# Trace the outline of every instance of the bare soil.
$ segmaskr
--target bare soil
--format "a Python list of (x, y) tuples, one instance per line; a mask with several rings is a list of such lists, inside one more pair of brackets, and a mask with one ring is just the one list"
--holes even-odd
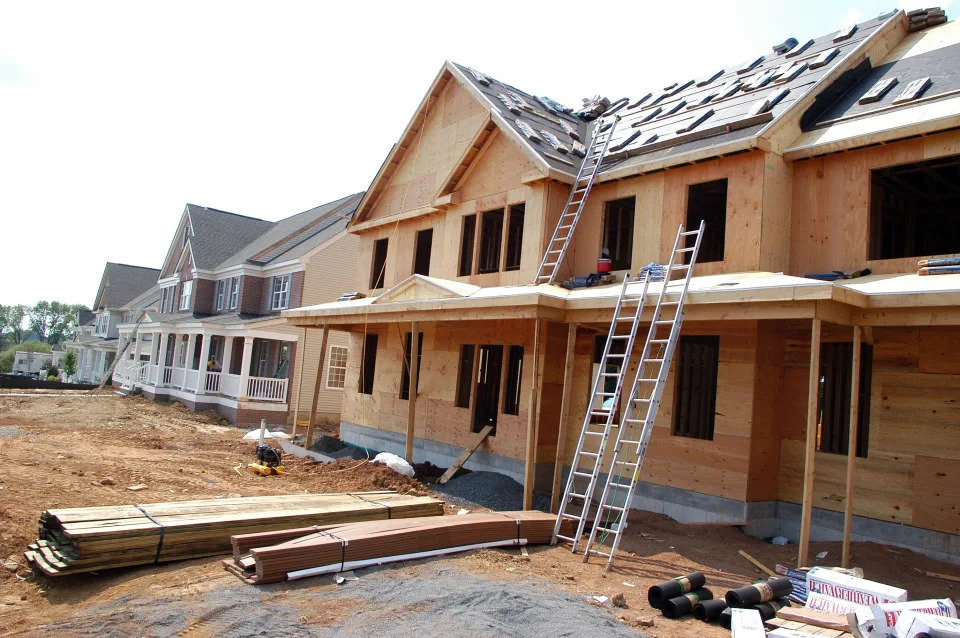
[[(174, 623), (164, 635), (227, 635), (213, 621), (212, 600), (236, 600), (239, 592), (252, 589), (224, 571), (216, 558), (53, 579), (34, 578), (22, 564), (22, 551), (35, 538), (40, 511), (53, 508), (308, 492), (395, 489), (401, 492), (428, 493), (428, 486), (371, 463), (347, 458), (325, 466), (287, 457), (285, 476), (263, 478), (245, 468), (252, 459), (254, 442), (239, 440), (244, 431), (226, 425), (214, 414), (194, 414), (178, 405), (162, 405), (138, 398), (0, 397), (0, 425), (22, 432), (0, 440), (0, 558), (21, 563), (16, 572), (0, 569), (0, 635), (38, 635), (55, 629), (59, 635), (84, 635), (83, 622), (104, 622), (103, 616), (134, 619), (138, 610), (175, 608), (185, 616), (185, 631)], [(796, 546), (774, 546), (743, 534), (738, 528), (719, 525), (683, 525), (653, 513), (634, 513), (613, 570), (606, 572), (596, 560), (585, 564), (565, 547), (529, 547), (527, 557), (516, 550), (488, 550), (401, 566), (388, 571), (364, 570), (360, 578), (403, 578), (410, 588), (431, 569), (455, 569), (459, 575), (474, 574), (479, 581), (502, 581), (537, 592), (547, 587), (584, 601), (586, 596), (624, 594), (627, 608), (608, 608), (604, 611), (629, 626), (663, 638), (686, 636), (728, 636), (730, 632), (689, 619), (666, 620), (648, 606), (645, 593), (651, 584), (697, 569), (706, 573), (707, 585), (717, 596), (760, 577), (758, 570), (736, 553), (742, 548), (767, 565), (795, 565)], [(957, 597), (960, 584), (925, 575), (927, 570), (960, 577), (960, 568), (934, 561), (905, 549), (858, 542), (853, 547), (853, 564), (863, 567), (866, 577), (909, 589), (911, 599)], [(377, 603), (351, 599), (349, 590), (335, 600), (320, 595), (332, 587), (325, 579), (280, 584), (251, 597), (249, 604), (278, 596), (300, 613), (299, 621), (313, 628), (305, 635), (335, 635), (348, 619)], [(811, 553), (829, 552), (818, 564), (837, 564), (840, 554), (840, 543), (812, 543)], [(135, 494), (125, 488), (142, 483), (149, 487)], [(654, 627), (641, 629), (636, 621), (653, 619)], [(106, 476), (116, 484), (100, 485)], [(560, 634), (546, 626), (544, 634)]]

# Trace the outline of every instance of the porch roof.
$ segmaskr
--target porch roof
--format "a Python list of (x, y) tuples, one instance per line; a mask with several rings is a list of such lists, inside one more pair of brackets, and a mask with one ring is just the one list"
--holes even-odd
[[(377, 297), (322, 304), (284, 311), (283, 319), (295, 325), (379, 323), (436, 314), (438, 319), (455, 320), (521, 318), (543, 318), (561, 321), (578, 321), (593, 311), (608, 312), (616, 303), (621, 284), (568, 290), (554, 285), (499, 286), (471, 289), (460, 282), (413, 276)], [(835, 303), (858, 309), (948, 306), (960, 304), (960, 275), (919, 276), (915, 274), (874, 275), (855, 279), (830, 282), (767, 272), (746, 272), (692, 277), (687, 299), (688, 308), (712, 306), (764, 306), (761, 316), (776, 308), (777, 317), (788, 317), (794, 308), (797, 317), (808, 316), (809, 310), (799, 310), (820, 302)], [(662, 282), (652, 282), (648, 289), (648, 302), (652, 302), (662, 289)], [(631, 292), (639, 292), (640, 283), (630, 283)], [(718, 318), (744, 318), (731, 313)], [(438, 297), (438, 290), (449, 291)], [(718, 315), (715, 308), (709, 314)]]

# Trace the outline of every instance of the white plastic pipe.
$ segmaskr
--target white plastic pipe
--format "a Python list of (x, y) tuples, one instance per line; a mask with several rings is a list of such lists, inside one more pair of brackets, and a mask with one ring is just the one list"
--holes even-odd
[(289, 572), (287, 575), (288, 581), (327, 573), (346, 571), (390, 563), (431, 557), (479, 549), (509, 546), (525, 546), (528, 540), (524, 538), (467, 545), (435, 550), (355, 561), (349, 561)]
[(264, 417), (261, 421), (259, 435), (259, 444), (260, 446), (264, 445), (266, 421)]

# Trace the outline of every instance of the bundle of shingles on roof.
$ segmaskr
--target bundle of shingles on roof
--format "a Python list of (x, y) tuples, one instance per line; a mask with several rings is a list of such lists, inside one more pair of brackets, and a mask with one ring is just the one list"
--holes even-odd
[(224, 561), (225, 568), (250, 584), (267, 583), (340, 572), (387, 563), (424, 558), (484, 548), (523, 546), (529, 544), (545, 544), (550, 543), (556, 516), (536, 511), (508, 511), (504, 512), (474, 513), (453, 516), (395, 519), (232, 536), (234, 559)]
[(920, 31), (927, 28), (933, 26), (947, 22), (947, 18), (944, 10), (938, 7), (933, 8), (917, 9), (907, 13), (908, 21), (908, 32)]
[(918, 275), (924, 276), (931, 275), (955, 274), (960, 273), (960, 258), (956, 257), (946, 257), (942, 258), (923, 259), (918, 261)]
[(310, 526), (332, 526), (359, 521), (400, 520), (409, 517), (437, 517), (443, 514), (443, 502), (429, 497), (404, 495), (393, 492), (366, 492), (360, 493), (306, 494), (205, 500), (50, 510), (43, 512), (40, 519), (38, 540), (29, 546), (25, 558), (32, 567), (50, 577), (119, 567), (150, 564), (231, 553), (231, 536)]

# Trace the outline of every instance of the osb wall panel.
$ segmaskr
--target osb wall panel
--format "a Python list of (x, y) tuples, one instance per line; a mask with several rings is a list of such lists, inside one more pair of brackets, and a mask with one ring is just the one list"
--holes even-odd
[[(532, 282), (541, 258), (537, 237), (543, 234), (543, 211), (546, 186), (542, 184), (522, 185), (519, 177), (533, 168), (516, 147), (498, 133), (461, 182), (461, 202), (436, 213), (382, 226), (360, 234), (356, 260), (356, 279), (359, 289), (376, 296), (383, 290), (370, 290), (374, 241), (386, 237), (388, 244), (384, 291), (413, 275), (416, 233), (422, 230), (433, 229), (429, 276), (461, 281), (481, 286), (515, 285)], [(525, 213), (520, 270), (458, 277), (463, 216), (525, 203)], [(507, 230), (505, 225), (501, 255), (502, 264)], [(480, 237), (479, 219), (475, 237)]]
[(487, 116), (485, 108), (461, 87), (458, 82), (451, 81), (427, 114), (419, 133), (412, 141), (390, 182), (374, 205), (367, 219), (381, 218), (431, 205), (441, 182), (457, 162)]
[[(753, 427), (753, 401), (756, 371), (757, 323), (749, 321), (689, 322), (684, 324), (684, 335), (720, 335), (720, 346), (714, 440), (710, 441), (672, 436), (675, 365), (671, 369), (664, 390), (649, 448), (640, 477), (642, 481), (740, 500), (746, 500), (751, 450), (750, 438)], [(593, 383), (592, 368), (594, 338), (597, 333), (581, 329), (578, 335), (570, 416), (567, 427), (566, 463), (572, 463)], [(630, 365), (630, 375), (635, 373), (640, 347)]]
[[(516, 459), (523, 459), (526, 447), (527, 417), (532, 383), (533, 321), (469, 322), (421, 324), (418, 329), (424, 333), (418, 396), (416, 406), (415, 436), (463, 447), (472, 437), (473, 401), (469, 409), (454, 406), (461, 344), (486, 344), (521, 345), (525, 349), (521, 381), (520, 408), (517, 415), (499, 414), (496, 435), (487, 438), (479, 450)], [(399, 399), (403, 361), (401, 334), (410, 331), (410, 324), (370, 326), (367, 331), (379, 334), (378, 352), (373, 395), (358, 393), (363, 332), (352, 333), (342, 413), (343, 420), (379, 429), (406, 433), (409, 401)]]
[(789, 274), (801, 276), (807, 272), (831, 271), (837, 269), (850, 270), (868, 267), (876, 274), (915, 272), (917, 260), (927, 256), (885, 260), (868, 260), (868, 249), (871, 170), (906, 163), (921, 161), (958, 153), (960, 149), (960, 132), (955, 131), (795, 163), (793, 171)]
[[(858, 515), (955, 533), (960, 502), (955, 484), (960, 456), (960, 371), (949, 346), (960, 338), (960, 328), (883, 328), (873, 328), (874, 362), (871, 391), (868, 457), (855, 460), (853, 511)], [(788, 330), (781, 415), (781, 458), (778, 492), (780, 500), (799, 503), (802, 499), (807, 382), (809, 359), (809, 326)], [(814, 506), (837, 511), (844, 509), (846, 456), (817, 452), (814, 479)]]
[(577, 234), (573, 242), (573, 269), (576, 274), (594, 273), (602, 245), (603, 215), (605, 202), (636, 195), (632, 260), (631, 269), (635, 270), (651, 262), (666, 263), (680, 224), (686, 222), (688, 189), (690, 185), (724, 178), (728, 180), (724, 261), (698, 264), (697, 275), (758, 270), (761, 262), (761, 216), (764, 204), (764, 181), (766, 171), (763, 152), (752, 152), (620, 181), (612, 184), (602, 184), (593, 189), (577, 229)]

